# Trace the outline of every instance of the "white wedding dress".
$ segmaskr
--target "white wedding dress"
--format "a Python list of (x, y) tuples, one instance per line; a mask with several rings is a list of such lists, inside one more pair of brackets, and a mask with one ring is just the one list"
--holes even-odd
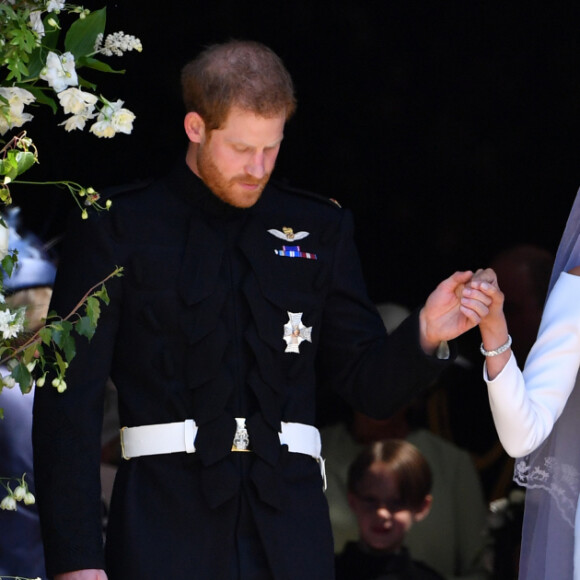
[[(513, 354), (501, 373), (490, 381), (484, 365), (484, 378), (487, 382), (491, 408), (499, 438), (507, 453), (516, 458), (514, 479), (534, 494), (534, 506), (526, 506), (527, 525), (534, 527), (533, 540), (522, 546), (520, 578), (571, 579), (580, 580), (580, 518), (577, 510), (579, 491), (578, 455), (580, 455), (580, 405), (574, 401), (580, 397), (570, 397), (577, 381), (580, 362), (580, 277), (562, 271), (550, 294), (544, 309), (537, 339), (528, 356), (522, 374)], [(553, 429), (562, 414), (572, 414), (573, 420), (560, 421), (566, 429)], [(528, 562), (541, 558), (541, 565)], [(574, 552), (574, 573), (572, 577), (572, 556)]]

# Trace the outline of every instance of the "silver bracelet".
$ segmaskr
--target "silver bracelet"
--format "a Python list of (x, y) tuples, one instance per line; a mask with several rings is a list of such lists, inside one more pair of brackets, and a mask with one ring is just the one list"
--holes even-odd
[(512, 343), (512, 337), (508, 334), (507, 342), (496, 349), (492, 350), (485, 350), (483, 343), (481, 343), (480, 350), (481, 354), (486, 357), (491, 357), (499, 355), (509, 349)]

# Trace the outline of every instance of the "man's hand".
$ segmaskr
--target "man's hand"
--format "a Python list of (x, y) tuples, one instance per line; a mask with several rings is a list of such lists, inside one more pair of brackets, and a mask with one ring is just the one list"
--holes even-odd
[(440, 343), (455, 338), (479, 324), (484, 317), (488, 315), (492, 299), (480, 290), (471, 287), (469, 294), (464, 292), (466, 286), (471, 280), (474, 273), (470, 271), (455, 273), (450, 277), (439, 284), (435, 290), (430, 294), (420, 313), (420, 340), (423, 350), (429, 354), (433, 354)]
[(81, 570), (64, 573), (55, 575), (54, 578), (56, 580), (107, 580), (107, 576), (104, 570), (90, 569), (84, 569), (86, 570)]

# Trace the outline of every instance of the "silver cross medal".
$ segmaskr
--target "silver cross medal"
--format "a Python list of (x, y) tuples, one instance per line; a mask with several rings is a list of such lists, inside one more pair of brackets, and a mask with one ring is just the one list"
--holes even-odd
[(299, 353), (299, 345), (305, 340), (312, 342), (311, 337), (312, 327), (306, 327), (302, 322), (303, 313), (296, 313), (288, 312), (289, 320), (284, 326), (283, 340), (288, 344), (284, 352), (290, 352)]

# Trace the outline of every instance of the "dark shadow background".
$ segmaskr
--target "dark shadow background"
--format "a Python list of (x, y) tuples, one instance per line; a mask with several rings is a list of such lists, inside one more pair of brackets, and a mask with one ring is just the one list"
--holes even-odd
[[(119, 30), (141, 37), (145, 51), (107, 59), (112, 66), (127, 69), (124, 75), (89, 74), (109, 99), (122, 99), (138, 115), (132, 135), (106, 140), (85, 133), (66, 134), (48, 111), (37, 114), (47, 122), (30, 130), (39, 145), (41, 164), (30, 177), (75, 178), (84, 184), (100, 187), (164, 172), (173, 159), (185, 150), (179, 82), (179, 68), (206, 44), (234, 37), (262, 40), (280, 54), (295, 79), (299, 105), (296, 116), (289, 122), (276, 173), (295, 185), (333, 197), (355, 213), (359, 247), (370, 293), (375, 301), (394, 300), (411, 307), (421, 302), (435, 284), (455, 270), (485, 266), (496, 251), (514, 242), (530, 241), (554, 250), (579, 183), (580, 133), (579, 6), (577, 2), (482, 2), (474, 0), (336, 0), (331, 3), (309, 0), (243, 2), (239, 0), (171, 1), (150, 7), (137, 0), (121, 0), (107, 3), (108, 32)], [(40, 187), (14, 195), (32, 227), (52, 234), (61, 228), (61, 207), (70, 203), (67, 196)], [(86, 5), (95, 9), (105, 4), (92, 0)]]
[[(396, 301), (412, 309), (421, 303), (438, 282), (456, 270), (486, 266), (497, 251), (517, 242), (530, 242), (554, 252), (580, 181), (580, 6), (579, 2), (444, 0), (341, 0), (243, 1), (239, 0), (171, 1), (149, 5), (141, 0), (108, 2), (108, 32), (119, 30), (142, 38), (144, 53), (108, 59), (112, 66), (127, 69), (126, 75), (90, 75), (109, 100), (123, 99), (137, 117), (133, 134), (103, 141), (85, 132), (66, 135), (47, 111), (39, 111), (37, 123), (30, 132), (39, 146), (42, 164), (29, 173), (31, 178), (74, 179), (97, 188), (161, 174), (186, 148), (179, 82), (180, 68), (206, 44), (231, 38), (256, 39), (269, 45), (283, 58), (295, 81), (299, 105), (296, 116), (289, 123), (275, 174), (293, 184), (335, 198), (354, 212), (357, 239), (370, 295), (377, 302)], [(454, 396), (455, 413), (466, 425), (456, 440), (480, 454), (494, 438), (481, 376), (477, 337), (468, 337), (469, 355), (477, 359), (475, 400)], [(14, 203), (22, 207), (25, 223), (46, 239), (62, 233), (64, 210), (72, 206), (68, 194), (30, 186), (14, 190)], [(86, 6), (99, 9), (104, 3), (91, 1)]]

